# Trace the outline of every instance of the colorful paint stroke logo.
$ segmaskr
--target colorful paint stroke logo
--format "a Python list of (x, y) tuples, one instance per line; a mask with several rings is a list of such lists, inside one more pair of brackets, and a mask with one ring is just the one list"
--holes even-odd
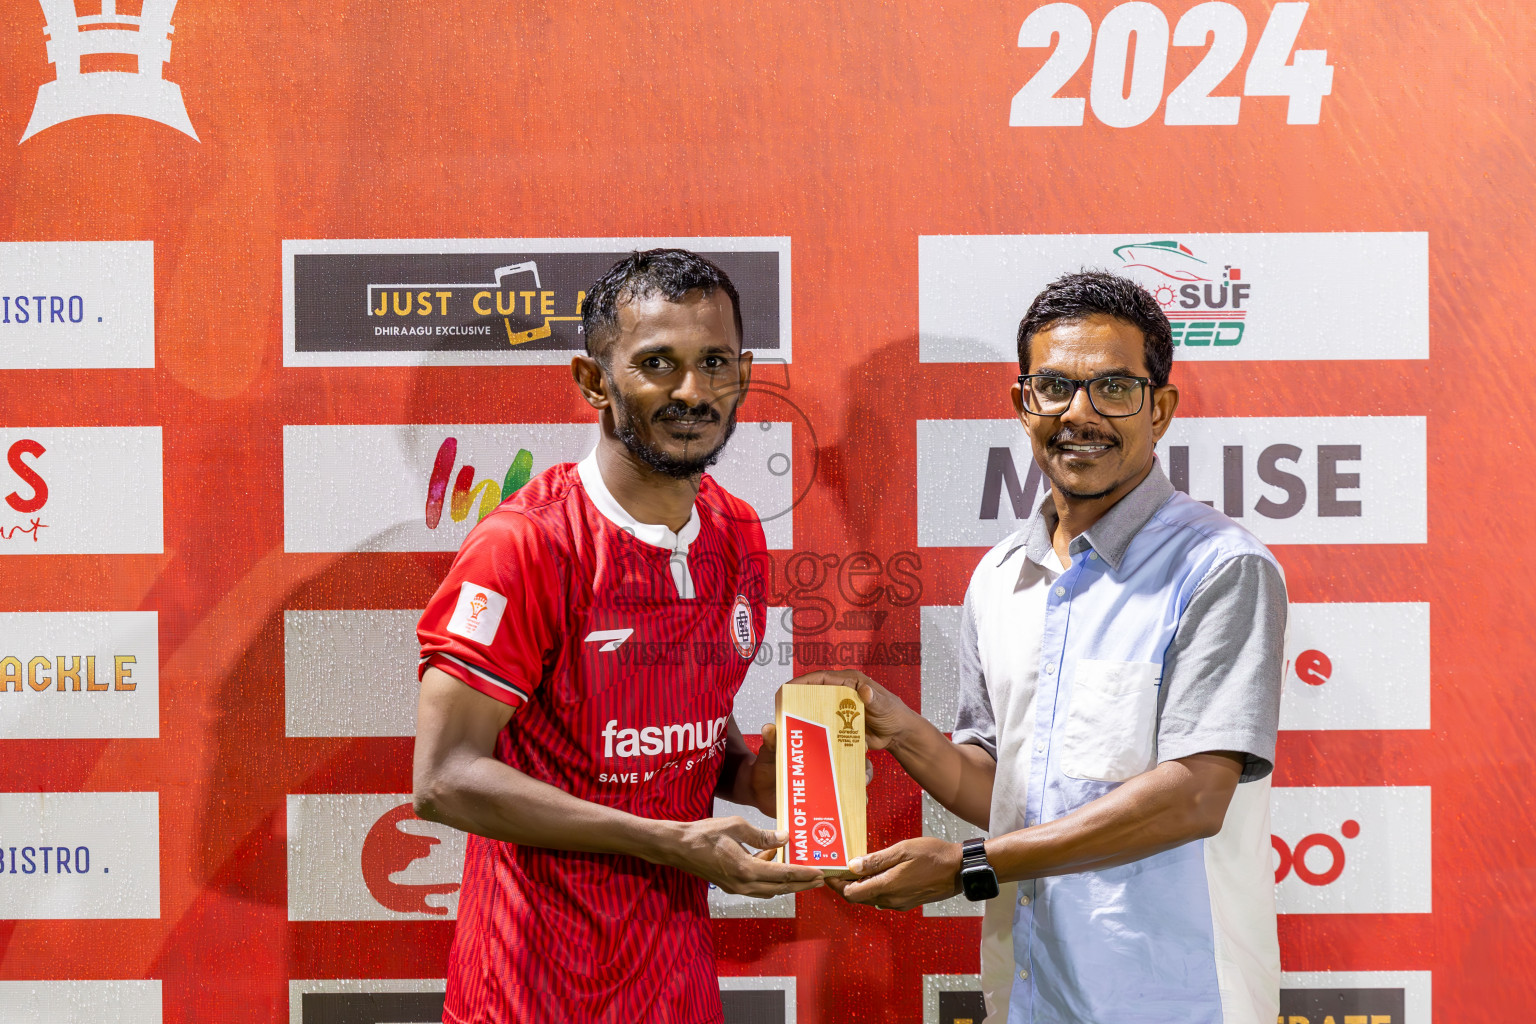
[(1242, 343), (1252, 292), (1252, 282), (1244, 281), (1241, 268), (1229, 265), (1215, 266), (1179, 240), (1154, 240), (1122, 244), (1112, 249), (1122, 268), (1146, 287), (1161, 305), (1172, 326), (1174, 345), (1190, 347), (1230, 347)]
[(425, 508), (425, 523), (428, 529), (437, 529), (440, 524), (446, 497), (451, 520), (456, 523), (465, 521), (478, 502), (477, 523), (528, 482), (531, 477), (533, 457), (527, 449), (519, 449), (509, 465), (499, 485), (491, 478), (475, 481), (475, 466), (465, 464), (454, 477), (451, 498), (447, 487), (457, 458), (458, 440), (449, 436), (442, 443), (437, 453), (429, 482)]
[[(118, 0), (39, 0), (46, 18), (47, 56), (56, 69), (56, 80), (42, 85), (21, 142), (50, 127), (71, 119), (108, 114), (136, 116), (158, 122), (199, 140), (188, 116), (179, 86), (161, 77), (171, 54), (172, 16), (178, 0), (143, 0), (138, 5), (127, 1), (123, 6), (138, 6), (139, 14), (118, 13)], [(100, 9), (95, 13), (81, 13), (93, 7)]]

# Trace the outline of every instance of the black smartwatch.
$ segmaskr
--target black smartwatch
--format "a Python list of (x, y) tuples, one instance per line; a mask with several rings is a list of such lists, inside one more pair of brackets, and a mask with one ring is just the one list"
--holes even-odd
[(967, 900), (977, 901), (995, 898), (999, 893), (997, 877), (987, 858), (984, 838), (973, 838), (962, 843), (962, 864), (959, 874), (961, 891)]

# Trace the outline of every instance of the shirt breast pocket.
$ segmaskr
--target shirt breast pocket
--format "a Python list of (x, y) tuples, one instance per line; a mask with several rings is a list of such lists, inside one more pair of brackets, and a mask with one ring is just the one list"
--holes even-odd
[(1076, 667), (1069, 710), (1061, 741), (1061, 771), (1068, 777), (1093, 781), (1120, 782), (1151, 769), (1155, 757), (1158, 666), (1152, 663), (1080, 660)]

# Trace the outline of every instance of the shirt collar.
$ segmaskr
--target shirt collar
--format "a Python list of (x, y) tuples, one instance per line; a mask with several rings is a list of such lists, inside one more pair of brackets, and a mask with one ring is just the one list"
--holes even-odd
[[(1068, 553), (1075, 554), (1090, 547), (1113, 569), (1118, 570), (1126, 552), (1134, 538), (1175, 491), (1161, 468), (1160, 461), (1155, 458), (1146, 478), (1114, 505), (1083, 534), (1073, 539)], [(1041, 565), (1052, 546), (1052, 534), (1059, 519), (1049, 490), (1043, 497), (1035, 515), (1028, 525), (1025, 540), (1026, 556)]]
[(596, 509), (616, 526), (643, 542), (656, 547), (686, 555), (691, 544), (698, 536), (701, 524), (696, 504), (690, 509), (690, 518), (681, 531), (675, 533), (665, 525), (642, 523), (633, 518), (612, 495), (603, 479), (595, 449), (577, 464), (577, 471), (583, 488)]

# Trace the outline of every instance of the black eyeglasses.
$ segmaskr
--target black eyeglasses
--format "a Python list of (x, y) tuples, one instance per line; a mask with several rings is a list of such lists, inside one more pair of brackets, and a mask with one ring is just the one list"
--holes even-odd
[(1025, 409), (1033, 415), (1060, 416), (1068, 410), (1079, 388), (1086, 389), (1092, 409), (1105, 418), (1120, 418), (1134, 415), (1143, 409), (1146, 389), (1153, 382), (1147, 377), (1111, 375), (1079, 380), (1048, 374), (1033, 374), (1018, 376)]

